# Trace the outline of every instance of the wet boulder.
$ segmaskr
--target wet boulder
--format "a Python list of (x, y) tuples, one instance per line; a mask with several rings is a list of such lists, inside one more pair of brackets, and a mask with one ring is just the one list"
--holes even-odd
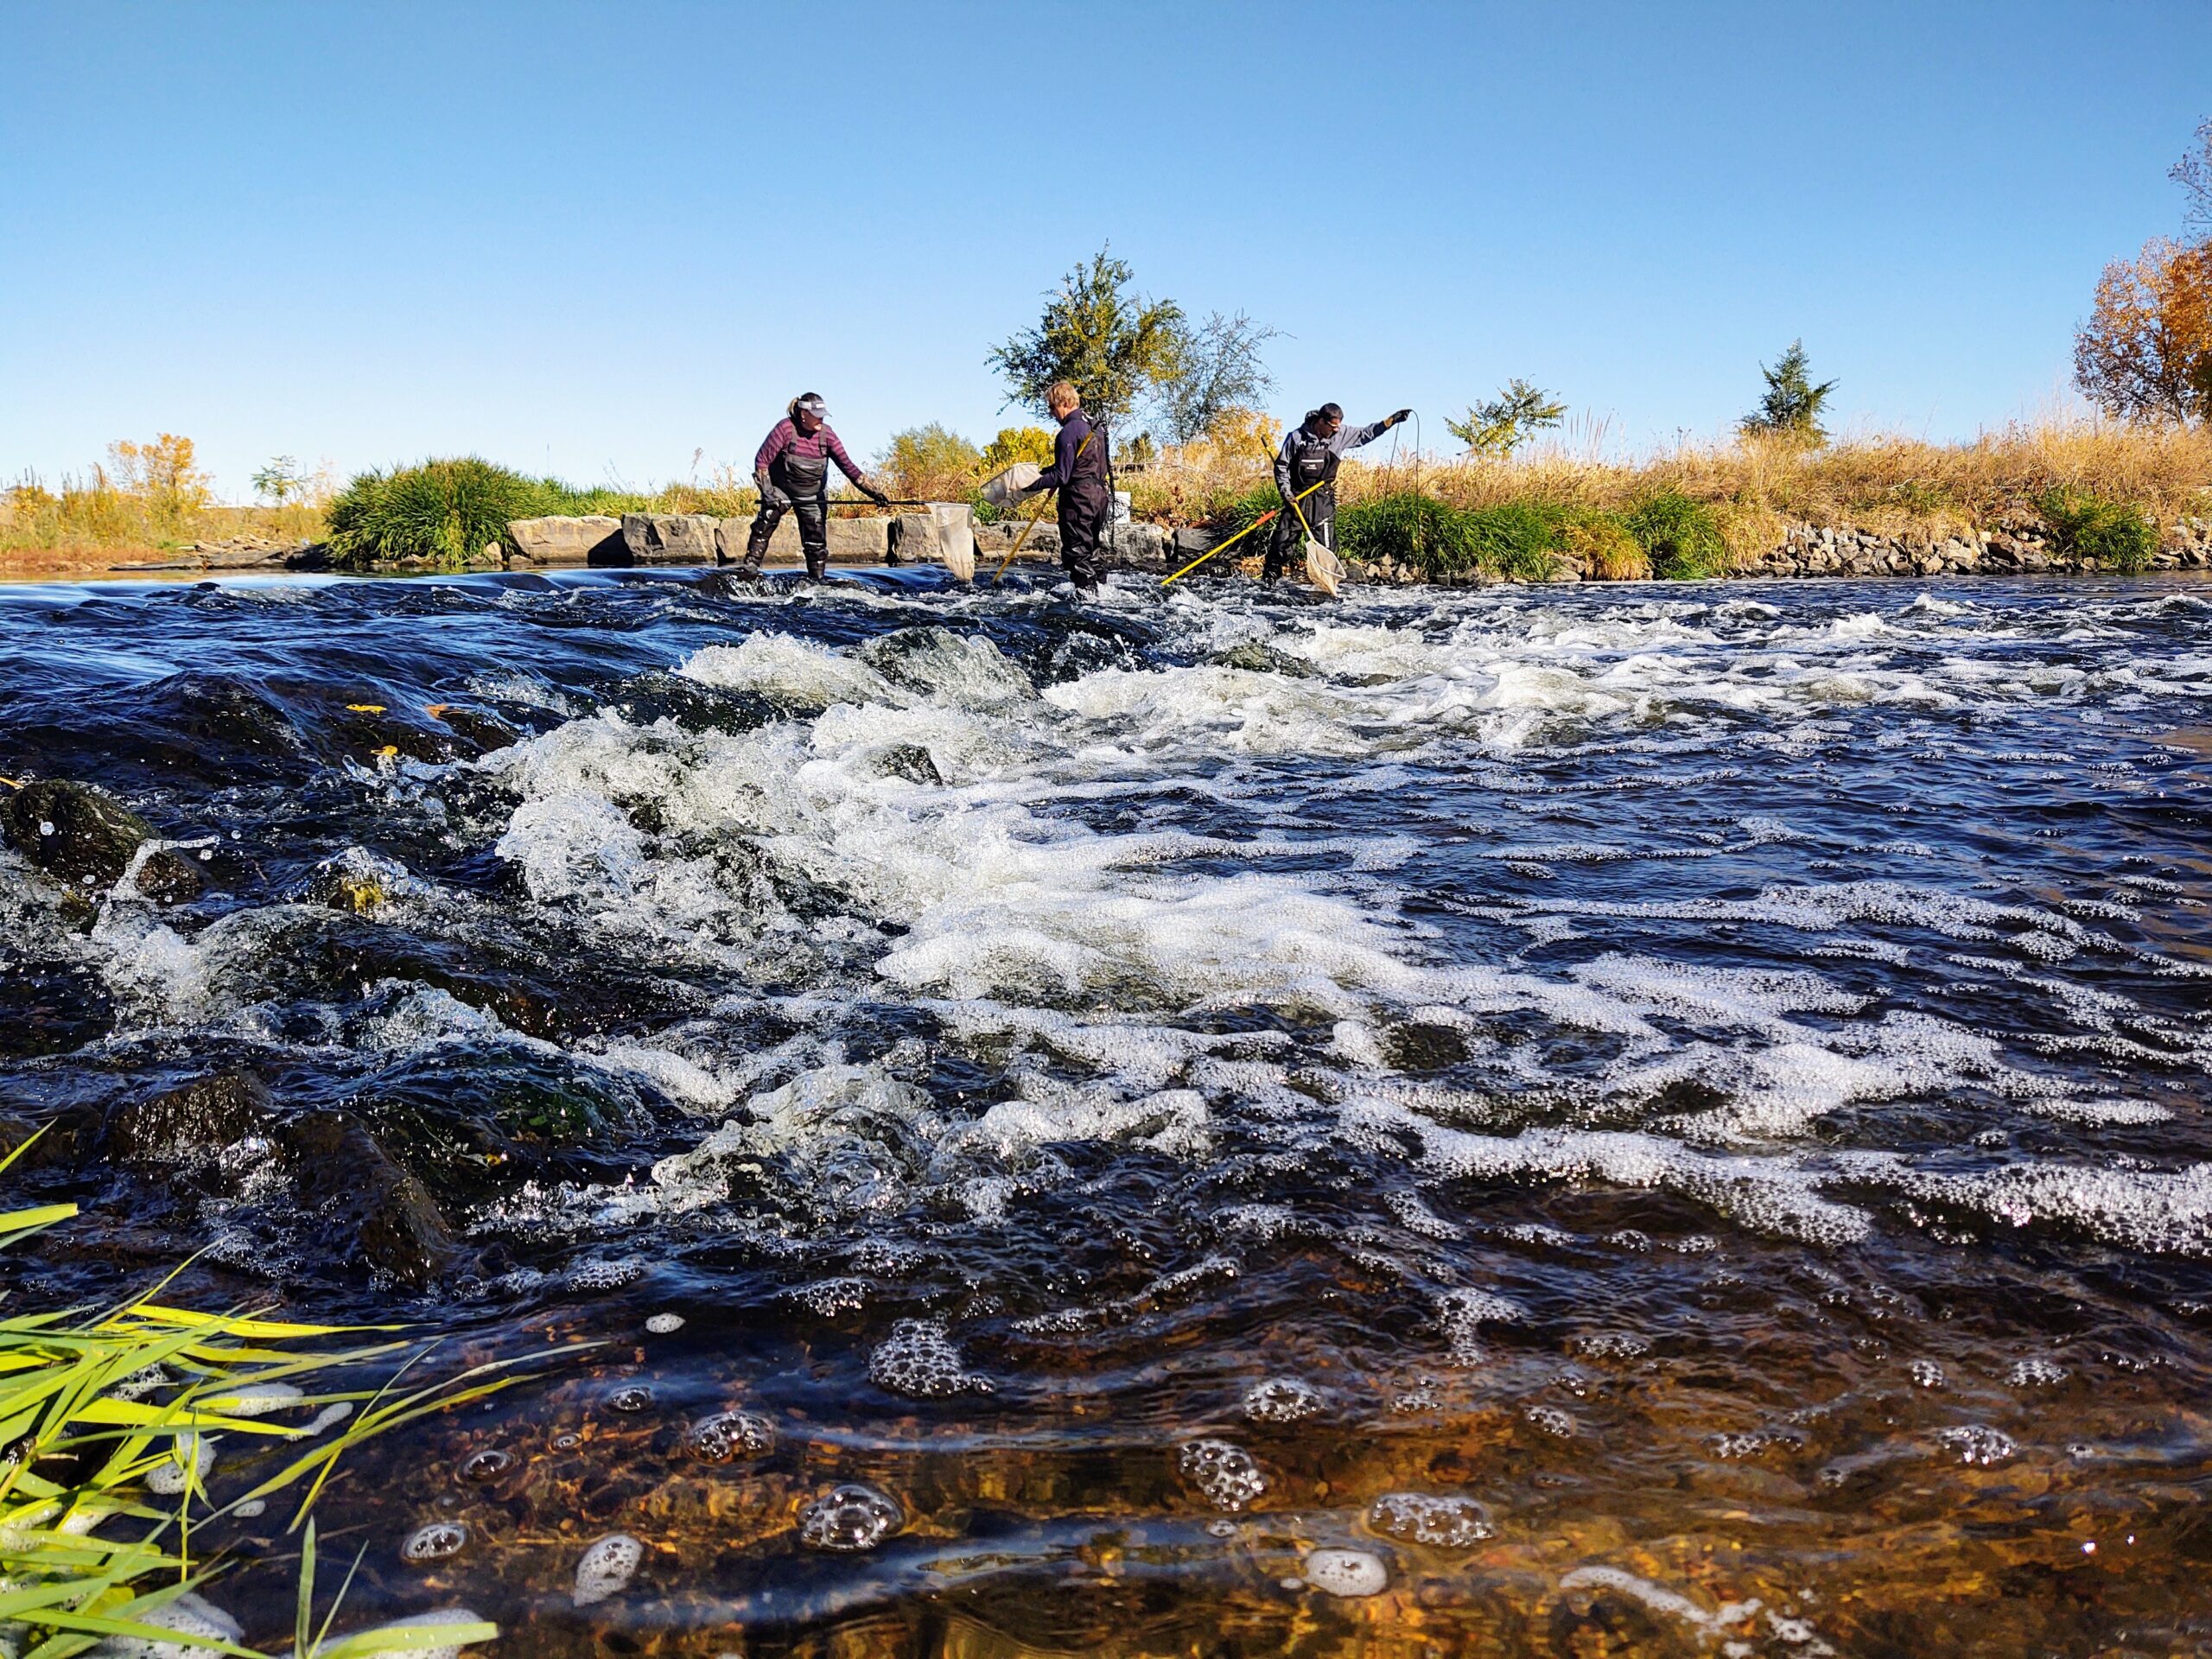
[(98, 1109), (85, 1105), (69, 1106), (40, 1122), (9, 1114), (0, 1114), (0, 1159), (10, 1160), (10, 1176), (40, 1168), (67, 1168), (81, 1165), (90, 1158), (101, 1126)]
[(113, 1027), (113, 1001), (104, 982), (89, 969), (66, 963), (34, 962), (0, 966), (0, 1061), (73, 1051), (106, 1034)]
[(1281, 649), (1258, 642), (1248, 642), (1214, 653), (1208, 660), (1217, 665), (1254, 672), (1274, 673), (1294, 678), (1317, 678), (1318, 671), (1312, 664)]
[(643, 726), (665, 718), (688, 732), (713, 731), (733, 734), (757, 729), (782, 717), (782, 711), (766, 699), (749, 692), (715, 685), (659, 671), (648, 671), (625, 681), (613, 699), (613, 706), (631, 723)]
[(185, 902), (199, 895), (202, 884), (199, 869), (178, 852), (166, 848), (154, 850), (140, 863), (135, 880), (141, 893), (159, 904), (169, 905)]
[(426, 711), (479, 753), (509, 747), (518, 741), (522, 733), (495, 713), (453, 705), (435, 704)]
[(105, 792), (92, 786), (59, 779), (42, 779), (26, 784), (0, 802), (0, 830), (8, 843), (39, 868), (73, 887), (110, 887), (124, 874), (139, 844), (153, 834), (146, 822)]
[(341, 1260), (358, 1261), (414, 1288), (427, 1287), (455, 1268), (462, 1257), (461, 1249), (423, 1183), (393, 1160), (361, 1122), (344, 1111), (315, 1112), (282, 1126), (277, 1136), (294, 1173), (296, 1197), (327, 1248)]
[(1034, 700), (1039, 693), (1026, 670), (1001, 652), (988, 639), (934, 625), (902, 629), (869, 642), (858, 654), (861, 661), (887, 679), (905, 689), (969, 708)]
[(210, 1160), (226, 1148), (255, 1138), (266, 1138), (275, 1130), (276, 1119), (269, 1091), (258, 1077), (249, 1072), (234, 1071), (207, 1075), (147, 1097), (127, 1102), (110, 1112), (105, 1130), (109, 1155), (127, 1163), (191, 1165)]

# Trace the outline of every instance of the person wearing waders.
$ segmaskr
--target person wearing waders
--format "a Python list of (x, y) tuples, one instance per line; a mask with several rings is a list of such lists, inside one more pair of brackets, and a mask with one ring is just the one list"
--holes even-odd
[(1063, 566), (1079, 599), (1096, 599), (1103, 574), (1097, 549), (1112, 505), (1108, 454), (1108, 435), (1103, 425), (1093, 423), (1081, 409), (1078, 394), (1071, 382), (1058, 381), (1047, 389), (1047, 408), (1059, 424), (1052, 463), (1024, 493), (1028, 495), (1058, 488), (1058, 520)]
[[(1285, 435), (1274, 463), (1274, 480), (1282, 505), (1262, 562), (1264, 579), (1271, 582), (1281, 578), (1293, 554), (1302, 546), (1306, 525), (1331, 552), (1336, 551), (1334, 482), (1344, 454), (1369, 442), (1410, 417), (1411, 409), (1402, 409), (1364, 427), (1346, 429), (1340, 405), (1332, 402), (1307, 413), (1302, 423)], [(1294, 499), (1310, 488), (1312, 492), (1293, 507)]]
[(760, 504), (748, 536), (743, 568), (750, 575), (760, 571), (774, 531), (786, 512), (795, 514), (808, 577), (819, 582), (825, 575), (828, 469), (832, 461), (854, 485), (881, 505), (888, 505), (888, 494), (856, 467), (828, 423), (826, 408), (819, 395), (809, 392), (791, 401), (785, 418), (777, 423), (756, 454), (754, 480)]

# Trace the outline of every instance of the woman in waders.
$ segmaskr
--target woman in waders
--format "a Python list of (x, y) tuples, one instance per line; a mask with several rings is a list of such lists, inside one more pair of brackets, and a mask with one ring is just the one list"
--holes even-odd
[(828, 469), (832, 461), (855, 486), (880, 505), (888, 505), (888, 496), (854, 463), (826, 420), (826, 409), (820, 396), (810, 392), (791, 400), (786, 417), (775, 425), (756, 454), (754, 480), (760, 504), (749, 533), (743, 567), (749, 573), (759, 573), (774, 531), (787, 511), (797, 517), (802, 550), (809, 578), (820, 581), (825, 574)]

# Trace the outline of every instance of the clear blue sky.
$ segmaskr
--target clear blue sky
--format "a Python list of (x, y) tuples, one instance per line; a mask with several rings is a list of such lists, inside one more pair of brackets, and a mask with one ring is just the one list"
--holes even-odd
[(2178, 225), (2180, 195), (2164, 176), (2212, 105), (2212, 6), (2201, 0), (1726, 3), (892, 5), (46, 3), (1, 0), (0, 474), (82, 468), (115, 437), (190, 434), (229, 496), (273, 453), (357, 467), (464, 450), (583, 481), (654, 482), (749, 453), (790, 394), (819, 389), (856, 452), (933, 418), (980, 439), (1002, 423), (985, 349), (1028, 321), (1062, 271), (1108, 239), (1150, 291), (1274, 324), (1278, 413), (1336, 397), (1357, 418), (1412, 403), (1437, 447), (1445, 416), (1516, 374), (1554, 388), (1629, 448), (1723, 430), (1752, 400), (1758, 365), (1802, 334), (1846, 425), (1955, 437), (2049, 405), (2066, 384), (2070, 334), (2103, 263)]

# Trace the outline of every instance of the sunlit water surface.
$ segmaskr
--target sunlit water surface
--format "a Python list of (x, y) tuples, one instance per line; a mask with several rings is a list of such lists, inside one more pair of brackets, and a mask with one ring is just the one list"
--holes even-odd
[[(0, 1109), (78, 1123), (80, 1152), (9, 1179), (87, 1213), (14, 1266), (13, 1307), (110, 1294), (205, 1247), (174, 1297), (428, 1324), (462, 1357), (598, 1338), (590, 1358), (366, 1450), (322, 1505), (327, 1555), (367, 1548), (343, 1624), (460, 1605), (503, 1622), (512, 1653), (1895, 1654), (2194, 1652), (2212, 1643), (2212, 589), (2149, 582), (1641, 586), (1265, 600), (1254, 585), (1124, 586), (1081, 613), (1040, 588), (964, 594), (901, 575), (753, 592), (690, 574), (19, 589), (0, 595), (0, 769), (102, 784), (199, 863), (203, 893), (168, 909), (118, 893), (76, 905), (0, 854)], [(100, 1152), (103, 1116), (194, 1077), (257, 1075), (280, 1120), (342, 1112), (422, 1179), (454, 1241), (417, 1283), (373, 1268), (328, 1214), (330, 1179), (262, 1134), (126, 1164)], [(265, 1645), (289, 1637), (292, 1567), (273, 1510), (269, 1560), (209, 1589)], [(219, 1500), (257, 1465), (226, 1452), (210, 1478)]]

